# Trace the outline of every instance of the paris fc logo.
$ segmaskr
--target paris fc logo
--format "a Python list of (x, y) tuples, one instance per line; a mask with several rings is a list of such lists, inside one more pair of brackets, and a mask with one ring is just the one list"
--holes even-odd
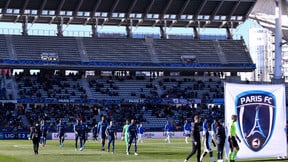
[(236, 110), (238, 118), (238, 125), (240, 129), (241, 135), (246, 145), (252, 150), (256, 152), (262, 150), (268, 142), (273, 132), (276, 110), (275, 96), (272, 93), (264, 91), (247, 91), (240, 94), (236, 97)]

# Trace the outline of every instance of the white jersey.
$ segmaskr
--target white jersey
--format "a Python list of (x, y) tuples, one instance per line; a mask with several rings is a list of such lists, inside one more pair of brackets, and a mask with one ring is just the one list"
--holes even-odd
[(204, 136), (203, 140), (204, 146), (204, 151), (207, 152), (212, 152), (212, 146), (211, 148), (212, 141), (212, 137), (213, 139), (212, 134), (214, 134), (210, 131), (207, 131)]

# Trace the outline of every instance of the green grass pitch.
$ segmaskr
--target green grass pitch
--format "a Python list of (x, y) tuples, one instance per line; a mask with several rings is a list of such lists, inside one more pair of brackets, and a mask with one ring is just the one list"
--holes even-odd
[[(139, 155), (136, 157), (133, 153), (134, 147), (131, 147), (131, 156), (126, 155), (125, 150), (125, 146), (124, 141), (116, 140), (115, 153), (113, 154), (106, 151), (101, 151), (101, 146), (100, 142), (88, 141), (85, 147), (84, 151), (74, 151), (74, 140), (66, 140), (64, 148), (60, 148), (57, 141), (48, 140), (45, 148), (39, 147), (39, 155), (34, 155), (32, 147), (32, 141), (26, 140), (0, 140), (0, 162), (59, 162), (133, 162), (183, 162), (188, 153), (191, 151), (191, 144), (185, 144), (184, 139), (172, 139), (171, 144), (166, 144), (163, 139), (145, 139), (144, 143), (138, 144), (138, 151)], [(256, 159), (236, 160), (245, 162), (244, 161), (248, 162), (253, 161), (276, 161), (276, 158), (271, 158), (269, 159)], [(207, 154), (203, 162), (210, 162), (210, 158)], [(195, 155), (188, 161), (195, 162)], [(216, 161), (216, 152), (214, 147), (214, 156)], [(106, 147), (107, 149), (107, 142)]]

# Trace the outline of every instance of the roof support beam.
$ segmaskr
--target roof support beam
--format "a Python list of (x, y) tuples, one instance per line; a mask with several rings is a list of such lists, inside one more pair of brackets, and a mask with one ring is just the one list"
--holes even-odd
[(172, 20), (169, 26), (169, 28), (172, 28), (175, 23), (177, 23), (177, 20)]
[(21, 16), (19, 15), (17, 15), (14, 21), (15, 24), (19, 19)]
[(95, 13), (98, 9), (102, 1), (103, 0), (98, 0), (94, 7), (93, 8), (92, 13), (90, 14), (93, 19), (95, 17)]
[(222, 23), (219, 27), (219, 28), (223, 28), (227, 23), (227, 21), (222, 21)]
[(66, 25), (68, 25), (73, 21), (74, 17), (69, 17), (69, 19)]
[(28, 22), (28, 17), (26, 14), (24, 17), (24, 22), (22, 22), (22, 35), (28, 35), (28, 30), (27, 26)]
[(191, 24), (195, 23), (193, 22), (195, 21), (191, 20), (184, 26), (187, 28), (191, 26)]
[(206, 26), (207, 26), (212, 22), (210, 21), (205, 21), (205, 23), (202, 28), (206, 28)]
[(24, 15), (24, 12), (29, 2), (29, 0), (26, 0), (20, 12), (22, 16), (23, 13)]
[(143, 19), (139, 19), (136, 25), (137, 28), (143, 21)]
[(88, 25), (87, 24), (90, 20), (92, 18), (88, 17), (88, 19), (87, 17), (84, 23), (84, 25)]
[(56, 17), (57, 16), (55, 16), (51, 17), (51, 20), (49, 21), (49, 25), (52, 24)]
[(166, 21), (165, 19), (164, 22), (165, 20), (164, 25), (163, 27), (162, 23), (159, 27), (160, 29), (160, 38), (163, 39), (167, 39), (166, 26), (167, 28), (166, 24), (167, 26)]
[(80, 8), (84, 0), (80, 0), (77, 5), (73, 13), (73, 16), (76, 16), (78, 11), (79, 11)]
[(98, 17), (97, 19), (96, 17), (94, 22), (92, 18), (92, 20), (93, 22), (91, 26), (92, 33), (92, 37), (95, 38), (99, 37), (98, 36)]
[(233, 38), (233, 36), (231, 31), (227, 26), (226, 29), (227, 39), (232, 40)]
[(18, 21), (21, 16), (22, 15), (17, 15), (14, 21), (14, 23), (18, 22)]
[(63, 37), (63, 17), (60, 17), (60, 21), (61, 22), (57, 23), (57, 36), (59, 37)]
[(194, 20), (196, 20), (197, 19), (199, 15), (202, 11), (207, 2), (207, 0), (203, 0), (201, 5), (199, 9), (196, 14), (195, 13)]
[(12, 0), (7, 0), (4, 8), (4, 13), (8, 12), (7, 11), (7, 7), (8, 8), (11, 1)]
[(130, 19), (130, 23), (128, 24), (127, 22), (126, 29), (126, 34), (127, 38), (132, 38), (132, 26), (133, 22), (132, 21), (134, 20)]
[(181, 16), (181, 14), (182, 16), (185, 11), (187, 7), (191, 0), (186, 0), (181, 9), (178, 15), (177, 16), (178, 20)]
[(118, 26), (121, 26), (125, 21), (124, 17), (122, 20), (121, 18), (121, 20), (118, 24)]
[(114, 0), (113, 6), (112, 7), (109, 13), (109, 18), (112, 17), (112, 14), (115, 10), (119, 2), (119, 0)]
[(102, 24), (101, 23), (102, 28), (108, 21), (108, 18), (104, 18)]
[(38, 15), (42, 14), (42, 12), (47, 2), (47, 0), (43, 0), (39, 10), (38, 11)]
[(156, 23), (160, 23), (160, 20), (157, 19), (157, 21), (156, 19), (152, 25), (152, 27), (154, 27), (158, 24)]
[(193, 27), (194, 39), (198, 40), (199, 39), (200, 39), (199, 35), (199, 31), (197, 30), (196, 26)]
[(217, 7), (213, 12), (210, 17), (210, 20), (213, 20), (215, 16), (218, 12), (222, 6), (224, 2), (224, 0), (222, 0)]
[(144, 17), (147, 16), (147, 15), (150, 11), (155, 1), (156, 0), (151, 0), (150, 4), (149, 5), (146, 9), (145, 12)]
[(160, 18), (164, 19), (164, 16), (167, 12), (171, 5), (173, 1), (174, 0), (169, 0), (169, 1), (162, 12)]
[(61, 0), (60, 5), (59, 3), (58, 7), (56, 11), (56, 15), (58, 16), (59, 15), (62, 8), (65, 2), (65, 0)]
[[(132, 12), (135, 6), (138, 1), (139, 0), (134, 0), (131, 4), (128, 11), (126, 15), (126, 18), (129, 18), (130, 13)], [(142, 16), (143, 16), (143, 15), (142, 14)]]
[(37, 21), (38, 17), (37, 15), (35, 16), (34, 17), (32, 23), (33, 24)]
[(229, 15), (227, 20), (230, 21), (232, 16), (232, 14), (233, 16), (235, 12), (239, 6), (241, 2), (239, 1), (241, 0), (239, 0), (235, 6), (234, 6)]

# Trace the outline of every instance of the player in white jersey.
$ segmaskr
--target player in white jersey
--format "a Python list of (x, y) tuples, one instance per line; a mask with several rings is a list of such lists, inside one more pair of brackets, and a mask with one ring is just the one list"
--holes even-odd
[(184, 131), (185, 141), (187, 145), (189, 143), (188, 140), (191, 135), (191, 126), (190, 122), (187, 121), (189, 120), (185, 120), (184, 129)]

